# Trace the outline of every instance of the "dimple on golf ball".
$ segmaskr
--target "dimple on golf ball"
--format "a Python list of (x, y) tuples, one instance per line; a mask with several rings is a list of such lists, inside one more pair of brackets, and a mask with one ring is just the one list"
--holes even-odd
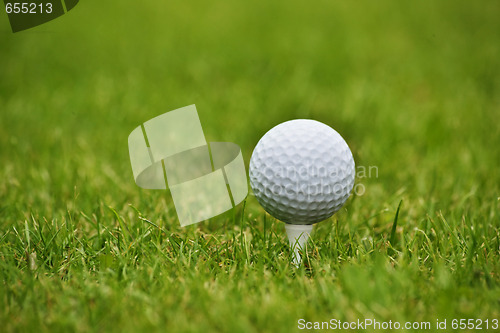
[(332, 128), (318, 121), (305, 119), (298, 119), (281, 123), (270, 130), (260, 139), (251, 156), (249, 171), (251, 187), (258, 201), (269, 214), (284, 222), (292, 224), (312, 224), (327, 219), (340, 209), (347, 200), (354, 185), (355, 171), (355, 165), (352, 154), (345, 140)]

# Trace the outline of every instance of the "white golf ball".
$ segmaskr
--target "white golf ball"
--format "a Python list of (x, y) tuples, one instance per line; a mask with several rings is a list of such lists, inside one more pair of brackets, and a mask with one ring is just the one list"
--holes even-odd
[(355, 165), (352, 154), (345, 140), (332, 128), (320, 122), (306, 119), (298, 119), (281, 123), (270, 130), (260, 139), (251, 156), (249, 171), (251, 187), (258, 201), (267, 212), (279, 220), (292, 224), (312, 224), (327, 219), (340, 209), (347, 200), (354, 185), (355, 171)]

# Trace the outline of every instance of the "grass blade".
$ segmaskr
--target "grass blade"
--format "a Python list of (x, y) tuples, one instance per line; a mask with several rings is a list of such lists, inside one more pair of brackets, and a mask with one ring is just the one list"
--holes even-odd
[(394, 219), (391, 231), (390, 240), (390, 244), (394, 246), (395, 241), (396, 231), (398, 220), (399, 213), (402, 203), (402, 199), (399, 203)]

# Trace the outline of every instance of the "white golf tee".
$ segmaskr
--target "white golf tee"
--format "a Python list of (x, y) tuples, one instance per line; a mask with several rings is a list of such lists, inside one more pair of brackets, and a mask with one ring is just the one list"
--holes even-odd
[(308, 240), (313, 228), (313, 224), (307, 225), (301, 225), (291, 224), (285, 223), (285, 227), (286, 231), (289, 241), (290, 246), (293, 252), (293, 261), (294, 265), (298, 267), (301, 262), (301, 257), (298, 250), (305, 250), (305, 246)]

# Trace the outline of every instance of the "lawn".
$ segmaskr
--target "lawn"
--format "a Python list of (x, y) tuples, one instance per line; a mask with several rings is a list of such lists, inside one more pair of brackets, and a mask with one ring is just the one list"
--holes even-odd
[[(389, 322), (431, 324), (447, 321), (446, 331), (452, 331), (453, 320), (471, 319), (485, 331), (500, 330), (500, 24), (500, 4), (496, 1), (329, 1), (175, 2), (171, 1), (109, 2), (84, 0), (68, 14), (36, 28), (12, 34), (5, 12), (0, 15), (0, 330), (7, 332), (135, 332), (139, 331), (268, 332), (300, 331), (301, 323), (370, 320)], [(140, 124), (164, 112), (195, 103), (208, 141), (231, 141), (241, 146), (247, 169), (252, 150), (261, 136), (278, 123), (295, 118), (313, 118), (334, 127), (349, 144), (358, 168), (357, 189), (340, 212), (316, 226), (302, 266), (293, 267), (283, 224), (265, 213), (251, 193), (237, 209), (205, 222), (180, 228), (169, 192), (139, 189), (134, 183), (127, 146), (127, 135)], [(382, 331), (372, 326), (361, 329), (370, 332)]]

